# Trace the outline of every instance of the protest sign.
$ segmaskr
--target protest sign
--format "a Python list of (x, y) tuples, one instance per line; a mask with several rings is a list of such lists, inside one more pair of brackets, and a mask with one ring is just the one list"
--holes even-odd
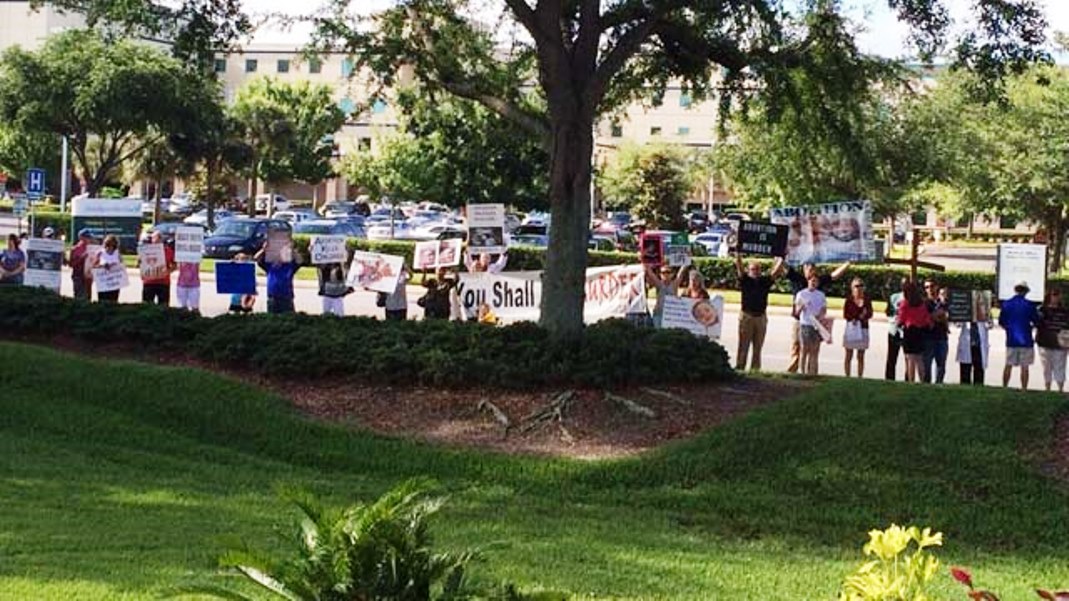
[(991, 320), (992, 292), (987, 290), (981, 291), (977, 290), (972, 292), (973, 321), (981, 323)]
[(467, 206), (467, 219), (469, 252), (473, 254), (480, 253), (499, 254), (506, 251), (504, 239), (505, 223), (505, 208), (503, 204), (472, 204)]
[(1046, 245), (1038, 244), (999, 244), (997, 250), (996, 272), (997, 276), (997, 296), (1000, 301), (1008, 300), (1015, 295), (1014, 288), (1019, 282), (1025, 282), (1029, 288), (1026, 298), (1031, 302), (1042, 303), (1045, 294), (1046, 276)]
[(875, 258), (875, 249), (872, 226), (872, 207), (869, 201), (849, 201), (843, 202), (801, 207), (783, 207), (770, 209), (770, 223), (788, 227), (786, 250), (787, 261), (792, 264), (811, 262), (867, 261)]
[(588, 268), (586, 274), (584, 312), (584, 322), (591, 323), (609, 318), (622, 318), (629, 314), (645, 313), (647, 309), (645, 282), (645, 269), (640, 265), (617, 266)]
[(256, 294), (256, 283), (255, 264), (247, 261), (217, 261), (215, 265), (216, 293), (221, 294)]
[(112, 292), (128, 286), (129, 282), (126, 270), (122, 265), (117, 265), (109, 269), (101, 267), (93, 268), (92, 272), (94, 283), (98, 292)]
[(438, 240), (430, 240), (432, 241), (417, 242), (415, 246), (413, 258), (413, 267), (417, 270), (427, 270), (436, 268), (438, 266), (439, 250), (440, 245)]
[(59, 294), (61, 286), (61, 272), (63, 261), (64, 244), (62, 240), (56, 240), (40, 238), (30, 238), (26, 243), (26, 268), (23, 283), (27, 286), (47, 288)]
[(709, 299), (694, 299), (669, 295), (662, 298), (662, 304), (663, 312), (661, 324), (661, 328), (674, 328), (686, 330), (696, 335), (716, 339), (720, 339), (723, 317), (723, 298), (719, 295), (715, 295)]
[(648, 266), (657, 267), (664, 263), (664, 247), (663, 238), (657, 234), (649, 234), (643, 233), (640, 237), (639, 245), (641, 263)]
[(767, 222), (742, 220), (733, 222), (735, 231), (735, 243), (732, 250), (747, 255), (756, 255), (778, 257), (785, 256), (787, 247), (789, 227)]
[(404, 265), (404, 257), (360, 251), (356, 251), (353, 255), (348, 277), (348, 285), (354, 288), (364, 288), (378, 292), (393, 293), (395, 290)]
[(92, 279), (93, 263), (96, 257), (98, 257), (103, 250), (103, 246), (98, 244), (90, 244), (86, 246), (86, 259), (83, 270), (83, 274), (87, 279)]
[(672, 267), (678, 267), (692, 264), (692, 247), (688, 244), (670, 244), (666, 246), (666, 254), (667, 264)]
[(320, 235), (312, 238), (309, 246), (309, 250), (311, 257), (311, 263), (316, 265), (336, 263), (344, 263), (347, 259), (346, 236), (336, 236)]
[(139, 266), (142, 279), (161, 279), (169, 276), (169, 272), (163, 243), (153, 244), (143, 244), (138, 247)]
[(178, 226), (175, 231), (175, 261), (183, 263), (198, 263), (202, 260), (203, 254), (203, 250), (204, 230), (199, 227), (194, 227)]
[(952, 323), (963, 323), (973, 321), (975, 312), (973, 307), (974, 291), (969, 290), (949, 289), (947, 295), (947, 309), (948, 321)]
[(264, 256), (264, 260), (268, 263), (288, 263), (293, 261), (293, 246), (292, 235), (289, 230), (270, 230), (268, 234)]
[(440, 240), (438, 250), (437, 266), (442, 267), (451, 267), (460, 265), (461, 256), (462, 240), (458, 238), (452, 238), (454, 239)]

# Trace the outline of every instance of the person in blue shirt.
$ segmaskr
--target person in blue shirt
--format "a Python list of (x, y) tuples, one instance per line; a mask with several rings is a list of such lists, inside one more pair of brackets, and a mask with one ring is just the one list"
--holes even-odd
[(1040, 318), (1036, 305), (1025, 298), (1030, 289), (1027, 282), (1021, 281), (1014, 286), (1015, 296), (1001, 304), (999, 324), (1006, 332), (1007, 355), (1003, 375), (1003, 387), (1008, 387), (1013, 367), (1020, 367), (1021, 389), (1028, 389), (1029, 367), (1034, 361), (1034, 346), (1033, 329), (1039, 324)]
[(273, 314), (294, 313), (294, 297), (293, 280), (294, 276), (301, 266), (301, 258), (298, 252), (289, 247), (284, 248), (280, 254), (279, 260), (269, 263), (266, 259), (266, 242), (264, 246), (256, 255), (255, 259), (258, 265), (267, 274), (267, 312)]

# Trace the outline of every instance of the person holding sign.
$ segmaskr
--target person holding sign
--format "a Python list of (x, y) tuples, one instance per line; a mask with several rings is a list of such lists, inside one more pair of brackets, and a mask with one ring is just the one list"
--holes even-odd
[[(795, 296), (808, 287), (809, 280), (814, 276), (818, 278), (818, 289), (825, 293), (832, 283), (843, 276), (852, 263), (848, 260), (829, 274), (819, 274), (814, 263), (804, 263), (800, 272), (792, 266), (788, 269), (786, 276), (791, 286), (792, 292)], [(799, 371), (801, 352), (800, 322), (796, 313), (793, 325), (788, 372), (793, 373)]]
[(939, 385), (945, 381), (946, 363), (949, 351), (949, 321), (947, 297), (947, 289), (938, 285), (933, 279), (927, 279), (924, 283), (924, 290), (928, 297), (926, 303), (932, 318), (932, 326), (929, 331), (922, 360), (924, 364), (924, 383), (930, 383), (934, 380)]
[[(119, 250), (118, 240), (115, 235), (107, 235), (104, 239), (102, 249), (93, 260), (93, 268), (103, 274), (112, 275), (110, 279), (125, 280), (125, 270)], [(100, 283), (98, 291), (98, 302), (107, 303), (118, 303), (120, 288), (126, 285), (118, 282), (105, 285), (97, 273), (94, 273), (94, 280)]]
[(865, 365), (865, 353), (870, 344), (869, 329), (869, 322), (873, 316), (873, 308), (871, 300), (865, 292), (865, 287), (863, 282), (860, 278), (854, 277), (851, 283), (850, 294), (844, 303), (843, 316), (846, 323), (843, 339), (843, 346), (845, 350), (844, 370), (846, 377), (850, 377), (853, 356), (856, 350), (857, 358), (857, 377), (863, 377)]
[(74, 298), (89, 301), (92, 293), (92, 273), (87, 267), (87, 260), (89, 256), (89, 248), (93, 241), (90, 230), (83, 228), (78, 232), (78, 241), (70, 250), (67, 263), (71, 268), (71, 276)]
[(689, 267), (684, 266), (674, 273), (671, 267), (663, 263), (658, 269), (651, 265), (646, 265), (646, 283), (655, 289), (656, 293), (653, 317), (654, 328), (661, 328), (664, 309), (664, 298), (668, 296), (676, 296)]
[(174, 249), (162, 243), (162, 238), (159, 231), (154, 230), (150, 235), (149, 243), (142, 245), (139, 249), (138, 264), (141, 272), (142, 282), (142, 303), (153, 303), (163, 306), (169, 306), (170, 296), (170, 274), (175, 270)]
[(928, 308), (921, 290), (914, 281), (910, 281), (904, 287), (902, 299), (896, 309), (895, 322), (903, 331), (902, 348), (905, 359), (905, 381), (910, 382), (924, 380), (924, 366), (922, 361), (926, 345), (928, 333), (932, 325), (931, 314)]
[(272, 262), (268, 262), (267, 257), (270, 243), (270, 239), (253, 258), (267, 276), (267, 312), (273, 314), (283, 314), (295, 312), (294, 299), (293, 278), (301, 266), (300, 255), (293, 249), (292, 245), (284, 245), (279, 251)]
[(1008, 387), (1013, 367), (1019, 367), (1022, 390), (1027, 390), (1029, 378), (1029, 367), (1034, 361), (1034, 349), (1033, 328), (1039, 323), (1039, 314), (1034, 304), (1027, 300), (1026, 296), (1030, 290), (1026, 281), (1019, 281), (1014, 288), (1014, 297), (1002, 303), (998, 324), (1006, 331), (1006, 344), (1007, 348), (1006, 361), (1003, 374), (1003, 387)]
[[(961, 296), (960, 303), (954, 304), (960, 293), (952, 290), (949, 304), (951, 320), (959, 322), (959, 332), (957, 352), (960, 374), (960, 384), (983, 386), (989, 353), (989, 331), (991, 327), (989, 293), (982, 291), (963, 291), (966, 296)], [(955, 314), (958, 310), (958, 306), (962, 307), (961, 312), (968, 314), (968, 319), (955, 319)], [(964, 302), (968, 298), (968, 305)]]
[(318, 265), (319, 294), (322, 298), (322, 305), (323, 315), (334, 315), (343, 318), (345, 314), (344, 303), (344, 298), (355, 290), (347, 284), (343, 265), (338, 263)]
[(1036, 342), (1039, 347), (1040, 359), (1044, 377), (1045, 389), (1049, 391), (1053, 380), (1056, 384), (1059, 392), (1064, 392), (1067, 352), (1063, 343), (1069, 342), (1069, 311), (1062, 306), (1060, 289), (1049, 289), (1045, 297), (1043, 306), (1039, 309), (1040, 319), (1037, 327)]
[(26, 255), (20, 248), (20, 244), (19, 237), (15, 234), (8, 235), (7, 247), (4, 251), (0, 252), (0, 285), (22, 285), (23, 281), (23, 275), (26, 269)]
[(762, 276), (760, 264), (752, 260), (744, 271), (741, 251), (737, 250), (735, 254), (735, 264), (741, 292), (741, 312), (739, 318), (739, 337), (736, 361), (736, 369), (745, 371), (751, 344), (753, 349), (752, 359), (750, 363), (750, 370), (756, 371), (761, 369), (761, 358), (764, 340), (767, 330), (767, 314), (768, 298), (775, 279), (781, 275), (784, 263), (782, 257), (777, 258), (770, 274)]
[(464, 257), (465, 266), (470, 273), (482, 272), (494, 274), (500, 273), (505, 269), (508, 259), (507, 251), (502, 253), (496, 261), (491, 262), (489, 253), (480, 253), (477, 260), (473, 260), (469, 252), (465, 252)]
[(814, 273), (810, 274), (807, 287), (796, 294), (794, 301), (794, 311), (799, 321), (799, 335), (801, 344), (800, 367), (802, 374), (817, 375), (819, 367), (819, 352), (824, 338), (822, 332), (826, 330), (820, 321), (826, 316), (827, 308), (826, 296), (820, 289), (820, 278)]

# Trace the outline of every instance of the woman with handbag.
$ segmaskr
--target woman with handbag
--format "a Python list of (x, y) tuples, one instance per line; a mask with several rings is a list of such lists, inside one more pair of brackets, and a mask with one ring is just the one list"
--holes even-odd
[(844, 304), (843, 315), (846, 325), (843, 340), (845, 355), (844, 367), (846, 376), (850, 378), (853, 359), (855, 351), (857, 355), (857, 377), (863, 377), (865, 362), (865, 352), (869, 346), (869, 322), (873, 316), (873, 309), (871, 300), (865, 293), (865, 286), (861, 279), (855, 277), (851, 283), (849, 295)]
[(903, 350), (905, 355), (906, 377), (906, 382), (923, 381), (925, 368), (922, 361), (926, 338), (932, 326), (931, 316), (920, 289), (914, 281), (910, 281), (903, 289), (903, 298), (899, 303), (896, 312), (896, 324), (903, 328)]
[(1057, 384), (1058, 391), (1063, 393), (1066, 376), (1066, 370), (1067, 350), (1060, 342), (1069, 342), (1066, 336), (1060, 334), (1069, 330), (1069, 311), (1062, 306), (1060, 289), (1053, 289), (1047, 292), (1042, 306), (1039, 311), (1040, 319), (1037, 329), (1036, 342), (1039, 347), (1040, 358), (1044, 377), (1045, 389), (1050, 391), (1052, 380)]

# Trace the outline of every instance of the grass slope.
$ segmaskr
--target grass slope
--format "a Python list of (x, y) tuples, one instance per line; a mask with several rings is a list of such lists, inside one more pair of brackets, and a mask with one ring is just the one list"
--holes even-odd
[[(1055, 396), (947, 387), (914, 387), (873, 382), (827, 381), (800, 397), (753, 414), (696, 439), (643, 457), (615, 462), (585, 463), (441, 449), (312, 423), (292, 413), (284, 402), (240, 383), (203, 372), (79, 358), (29, 346), (0, 343), (0, 480), (0, 599), (143, 599), (191, 578), (223, 579), (212, 563), (232, 535), (267, 546), (280, 525), (287, 532), (293, 514), (275, 493), (279, 486), (301, 485), (337, 503), (369, 497), (410, 476), (431, 475), (451, 494), (451, 502), (434, 527), (442, 543), (453, 548), (492, 545), (484, 572), (525, 586), (569, 590), (581, 597), (705, 599), (833, 599), (843, 576), (857, 565), (866, 530), (893, 522), (933, 526), (948, 533), (943, 561), (971, 565), (983, 582), (1012, 599), (1030, 599), (1032, 586), (1069, 586), (1069, 493), (1041, 475), (1020, 454), (1047, 448), (1052, 415), (1066, 406)], [(943, 597), (961, 598), (947, 578), (942, 579)]]

